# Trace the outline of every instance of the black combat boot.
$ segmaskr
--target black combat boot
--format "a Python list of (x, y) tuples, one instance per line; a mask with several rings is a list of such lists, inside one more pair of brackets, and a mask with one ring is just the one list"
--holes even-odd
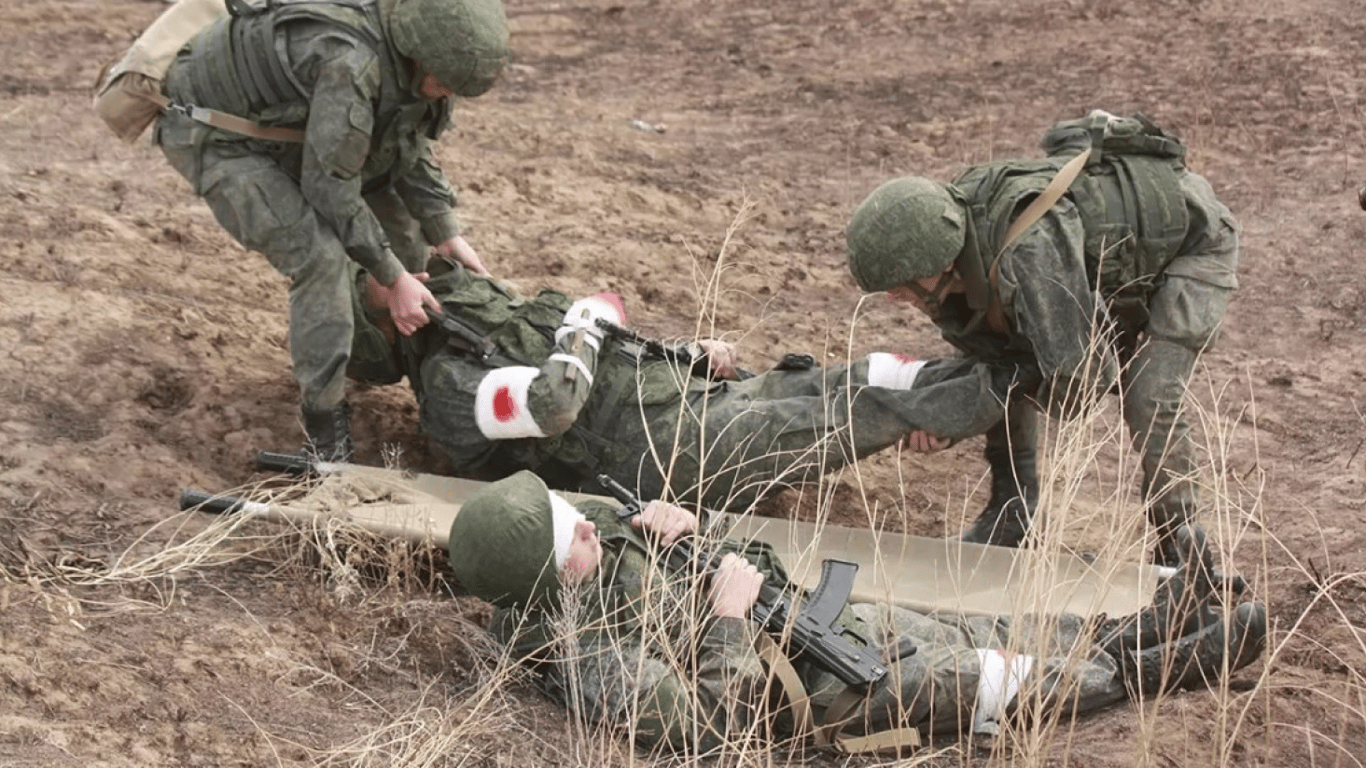
[[(1038, 499), (1039, 489), (1034, 428), (1012, 430), (1004, 420), (988, 432), (984, 455), (991, 471), (991, 493), (987, 506), (974, 522), (958, 535), (961, 541), (1009, 547), (1020, 547), (1028, 532)], [(1031, 413), (1021, 418), (1038, 418)]]
[(1180, 526), (1172, 537), (1183, 561), (1181, 570), (1161, 583), (1156, 589), (1152, 606), (1134, 614), (1114, 619), (1102, 620), (1097, 626), (1095, 640), (1116, 660), (1125, 652), (1134, 652), (1166, 643), (1198, 631), (1219, 620), (1210, 603), (1215, 590), (1213, 557), (1204, 532), (1192, 526)]
[(353, 451), (349, 423), (350, 403), (344, 402), (333, 408), (316, 410), (305, 407), (303, 411), (306, 439), (304, 447), (304, 453), (319, 461), (349, 463), (353, 460)]
[(1181, 527), (1191, 523), (1193, 516), (1192, 503), (1170, 500), (1152, 501), (1147, 507), (1148, 522), (1153, 526), (1156, 536), (1152, 559), (1153, 564), (1170, 567), (1181, 567), (1181, 553), (1179, 544), (1175, 541), (1175, 532)]
[(1231, 672), (1244, 667), (1259, 657), (1265, 646), (1267, 630), (1266, 606), (1259, 602), (1245, 602), (1237, 607), (1230, 615), (1195, 632), (1167, 643), (1142, 650), (1124, 650), (1116, 659), (1120, 665), (1119, 673), (1132, 697), (1140, 699), (1179, 689), (1206, 686), (1226, 671)]

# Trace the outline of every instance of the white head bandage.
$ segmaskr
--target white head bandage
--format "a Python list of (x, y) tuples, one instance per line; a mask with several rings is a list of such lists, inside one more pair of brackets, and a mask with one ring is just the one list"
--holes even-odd
[(901, 390), (910, 390), (918, 374), (926, 363), (903, 354), (871, 353), (868, 357), (868, 384), (873, 386)]
[(562, 568), (569, 554), (570, 545), (574, 537), (574, 530), (578, 522), (586, 520), (585, 516), (575, 508), (572, 504), (556, 493), (550, 492), (555, 561), (556, 569)]

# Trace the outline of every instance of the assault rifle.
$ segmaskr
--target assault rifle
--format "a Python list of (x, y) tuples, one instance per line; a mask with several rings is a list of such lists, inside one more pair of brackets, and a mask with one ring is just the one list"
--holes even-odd
[[(778, 585), (763, 583), (751, 614), (778, 643), (788, 642), (797, 655), (804, 656), (855, 689), (864, 690), (888, 674), (887, 666), (873, 647), (856, 645), (842, 635), (836, 622), (850, 595), (858, 565), (845, 560), (827, 559), (823, 562), (820, 582), (798, 609), (794, 605), (792, 597)], [(694, 573), (703, 568), (713, 569), (720, 565), (721, 555), (717, 552), (702, 560), (689, 539), (683, 538), (665, 550), (665, 565), (670, 571)], [(643, 505), (631, 491), (607, 475), (601, 473), (596, 480), (625, 506), (618, 512), (619, 519), (628, 520), (643, 511)], [(915, 652), (914, 646), (903, 643), (897, 650), (897, 659)]]

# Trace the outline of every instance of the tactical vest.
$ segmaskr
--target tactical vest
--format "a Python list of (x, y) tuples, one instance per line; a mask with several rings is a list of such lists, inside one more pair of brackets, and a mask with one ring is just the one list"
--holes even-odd
[(178, 57), (176, 67), (185, 71), (192, 94), (174, 94), (190, 100), (197, 106), (219, 110), (269, 126), (283, 125), (302, 126), (308, 119), (310, 85), (300, 82), (290, 67), (284, 38), (276, 34), (285, 25), (303, 22), (323, 23), (335, 26), (369, 46), (379, 56), (381, 84), (370, 149), (362, 174), (368, 193), (385, 185), (390, 178), (407, 170), (416, 158), (415, 136), (420, 134), (435, 140), (449, 124), (450, 103), (447, 98), (434, 103), (412, 93), (399, 79), (406, 62), (387, 41), (377, 0), (300, 0), (284, 3), (269, 0), (263, 5), (228, 4), (233, 13), (215, 21), (195, 36)]
[[(1112, 304), (1145, 305), (1156, 285), (1156, 278), (1179, 252), (1190, 220), (1178, 177), (1185, 170), (1179, 157), (1106, 153), (1095, 164), (1089, 164), (1067, 192), (1081, 218), (1085, 234), (1084, 252), (1088, 279), (1099, 286), (1103, 297)], [(1003, 161), (974, 166), (952, 182), (966, 197), (974, 230), (975, 246), (959, 258), (973, 260), (966, 271), (989, 279), (992, 302), (1001, 300), (991, 275), (1008, 226), (1029, 201), (1039, 194), (1075, 151), (1042, 159)]]

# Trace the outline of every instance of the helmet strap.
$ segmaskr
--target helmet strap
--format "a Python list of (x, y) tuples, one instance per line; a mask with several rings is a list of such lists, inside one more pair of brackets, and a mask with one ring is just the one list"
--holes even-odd
[(949, 285), (955, 277), (954, 271), (951, 267), (940, 274), (932, 289), (927, 290), (914, 281), (903, 284), (904, 289), (920, 301), (926, 313), (932, 318), (938, 318)]

